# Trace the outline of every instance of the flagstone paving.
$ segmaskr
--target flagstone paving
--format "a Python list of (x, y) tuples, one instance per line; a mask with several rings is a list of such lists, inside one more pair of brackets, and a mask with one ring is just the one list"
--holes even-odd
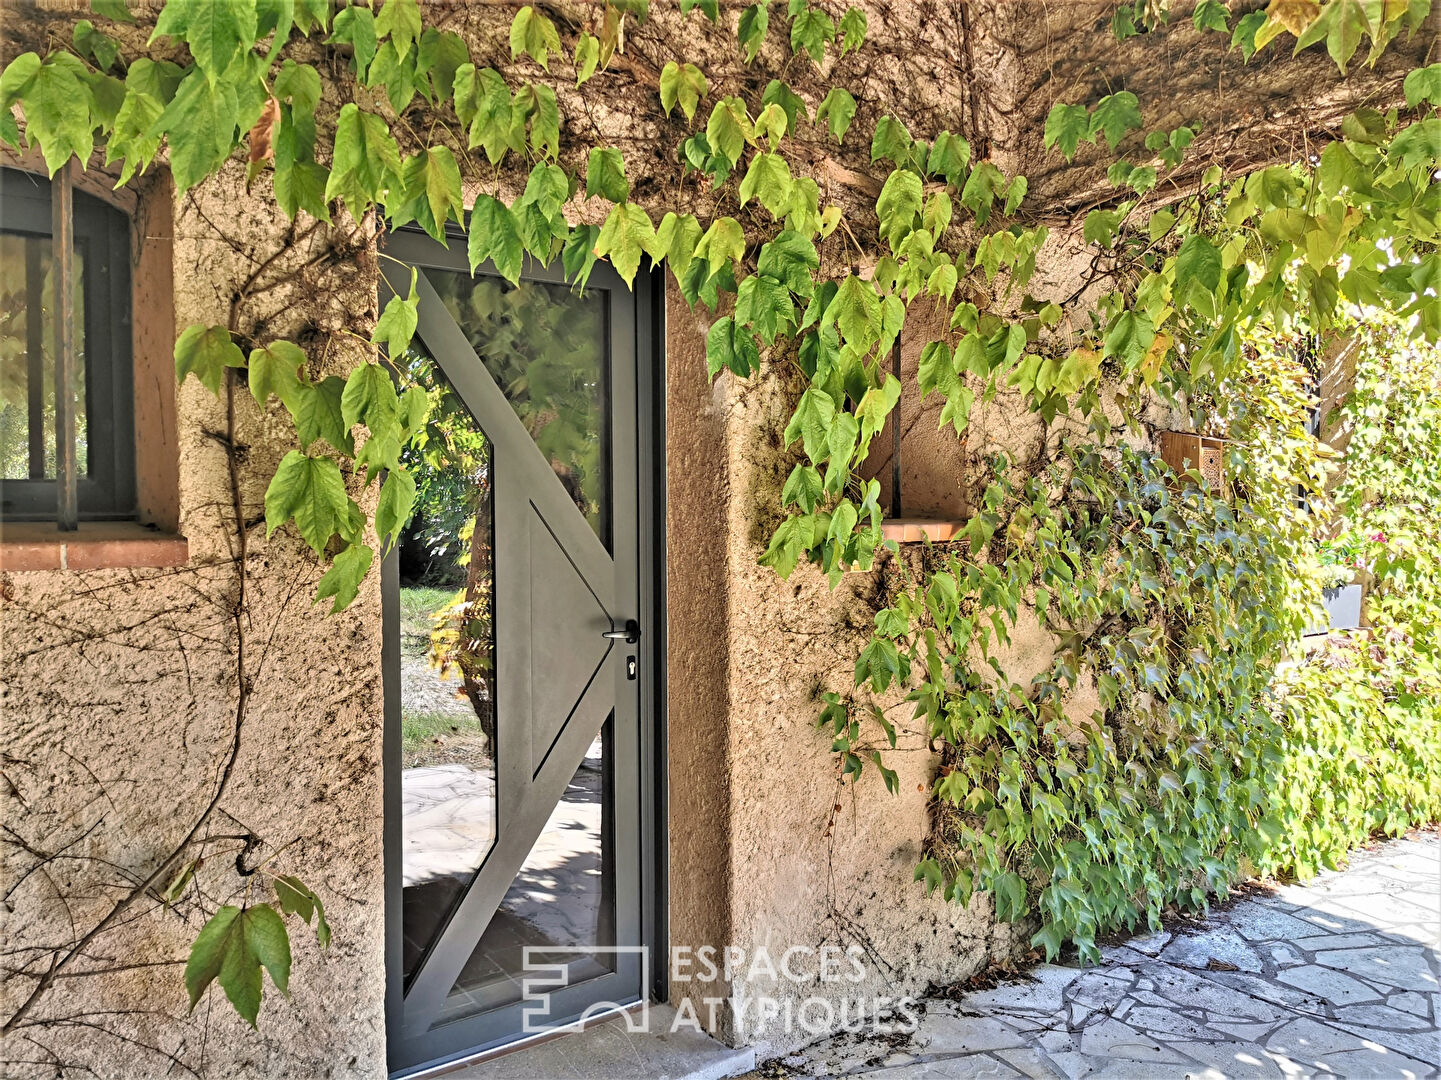
[(925, 999), (917, 1030), (906, 1043), (846, 1032), (771, 1064), (769, 1074), (801, 1077), (846, 1076), (893, 1080), (988, 1077), (1083, 1078), (1369, 1077), (1404, 1080), (1441, 1076), (1441, 834), (1425, 831), (1354, 854), (1347, 869), (1266, 893), (1254, 893), (1196, 927), (1139, 938), (1104, 949), (1101, 963), (1085, 968), (1043, 964), (1019, 981), (949, 999)]

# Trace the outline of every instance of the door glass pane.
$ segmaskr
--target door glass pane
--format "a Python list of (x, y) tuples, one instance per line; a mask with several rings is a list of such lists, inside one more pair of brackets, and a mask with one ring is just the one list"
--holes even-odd
[(595, 288), (580, 296), (566, 286), (524, 281), (515, 286), (497, 277), (433, 269), (424, 270), (442, 300), (579, 509), (606, 547), (610, 547), (610, 444), (608, 395), (609, 375), (606, 292)]
[[(610, 720), (587, 753), (461, 973), (435, 1023), (441, 1023), (521, 1000), (524, 978), (550, 978), (550, 971), (537, 970), (536, 964), (566, 964), (566, 986), (614, 971), (614, 955), (589, 952), (592, 947), (615, 945), (614, 869), (611, 838), (612, 742)], [(525, 967), (525, 947), (532, 947), (530, 970)]]
[(440, 931), (493, 844), (496, 835), (495, 696), (492, 620), (493, 572), (493, 483), (489, 441), (438, 367), (418, 345), (406, 354), (402, 381), (425, 388), (432, 399), (431, 418), (423, 435), (402, 454), (417, 483), (416, 509), (399, 542), (402, 760), (403, 966), (407, 981)]
[[(54, 291), (50, 237), (0, 231), (0, 480), (54, 480), (56, 466), (54, 329), (52, 316)], [(74, 274), (76, 355), (76, 474), (88, 474), (84, 313), (84, 245), (77, 242)]]

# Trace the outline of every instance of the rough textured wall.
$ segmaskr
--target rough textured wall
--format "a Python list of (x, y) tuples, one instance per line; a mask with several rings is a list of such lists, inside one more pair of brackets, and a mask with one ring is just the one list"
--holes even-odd
[[(105, 1077), (204, 1076), (383, 1076), (384, 1060), (378, 586), (373, 577), (347, 614), (330, 619), (310, 602), (318, 575), (315, 558), (288, 532), (264, 539), (262, 496), (277, 460), (292, 444), (285, 420), (260, 414), (243, 388), (236, 395), (237, 478), (246, 526), (245, 595), (242, 608), (224, 406), (192, 379), (178, 392), (180, 530), (189, 540), (190, 562), (175, 570), (14, 573), (0, 579), (0, 719), (3, 731), (0, 937), (7, 943), (0, 1012), (8, 1017), (47, 965), (173, 850), (216, 791), (238, 729), (239, 753), (214, 817), (195, 889), (168, 911), (148, 892), (92, 943), (0, 1048), (4, 1076), (100, 1075)], [(296, 231), (244, 192), (242, 165), (180, 199), (173, 216), (174, 321), (227, 324), (258, 341), (291, 334), (312, 345), (312, 372), (345, 370), (357, 356), (339, 330), (362, 330), (373, 313), (376, 273), (362, 232), (347, 227)], [(188, 1019), (181, 963), (206, 914), (242, 895), (248, 879), (237, 873), (273, 856), (272, 870), (297, 873), (321, 892), (334, 926), (334, 947), (323, 957), (304, 927), (292, 933), (295, 959), (290, 1002), (268, 988), (256, 1033), (214, 991)], [(237, 708), (242, 677), (250, 694), (242, 715)], [(162, 423), (162, 417), (141, 414), (139, 425)]]

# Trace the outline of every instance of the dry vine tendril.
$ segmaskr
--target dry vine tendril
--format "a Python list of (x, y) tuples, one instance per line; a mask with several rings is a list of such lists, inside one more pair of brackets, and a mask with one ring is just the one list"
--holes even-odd
[[(1027, 222), (1025, 176), (1008, 176), (947, 130), (918, 137), (889, 115), (871, 131), (869, 161), (886, 172), (871, 216), (845, 217), (793, 149), (801, 124), (850, 139), (858, 101), (844, 85), (829, 86), (815, 109), (778, 78), (759, 95), (717, 95), (697, 63), (669, 61), (659, 75), (660, 104), (690, 126), (676, 150), (678, 181), (705, 195), (710, 214), (632, 199), (624, 153), (614, 146), (584, 146), (584, 174), (563, 167), (558, 83), (595, 79), (623, 48), (625, 21), (647, 18), (648, 0), (606, 0), (573, 35), (529, 5), (515, 13), (508, 38), (513, 60), (534, 76), (514, 82), (475, 61), (459, 34), (427, 25), (415, 0), (355, 6), (323, 0), (174, 0), (139, 48), (123, 0), (93, 0), (99, 22), (77, 21), (72, 43), (14, 58), (0, 75), (0, 139), (39, 147), (52, 174), (73, 156), (86, 164), (98, 143), (125, 183), (166, 151), (177, 191), (194, 188), (247, 145), (251, 182), (269, 170), (274, 201), (287, 216), (419, 225), (442, 241), (449, 223), (465, 226), (469, 263), (517, 281), (526, 256), (560, 265), (578, 288), (603, 257), (630, 283), (646, 259), (669, 268), (687, 301), (717, 313), (705, 340), (709, 373), (749, 377), (769, 358), (793, 355), (809, 381), (783, 434), (803, 455), (783, 487), (783, 518), (760, 559), (783, 577), (810, 561), (831, 578), (871, 569), (881, 545), (879, 487), (858, 472), (902, 390), (884, 362), (916, 299), (945, 306), (951, 332), (924, 347), (919, 391), (945, 399), (940, 422), (964, 433), (974, 401), (1012, 392), (1049, 422), (1069, 417), (1077, 436), (1051, 467), (1064, 496), (1001, 468), (968, 532), (971, 557), (923, 572), (903, 601), (881, 613), (856, 677), (878, 693), (926, 672), (912, 696), (947, 754), (937, 804), (955, 808), (917, 874), (964, 903), (974, 888), (994, 894), (999, 916), (1016, 919), (1037, 903), (1047, 952), (1175, 902), (1198, 904), (1235, 874), (1242, 853), (1225, 838), (1273, 828), (1256, 741), (1273, 737), (1256, 704), (1268, 672), (1245, 665), (1227, 682), (1212, 664), (1200, 679), (1182, 661), (1197, 652), (1255, 658), (1275, 649), (1300, 616), (1239, 609), (1236, 591), (1194, 577), (1191, 564), (1224, 565), (1283, 607), (1283, 559), (1302, 545), (1301, 528), (1273, 501), (1309, 467), (1285, 440), (1252, 478), (1248, 507), (1171, 494), (1149, 458), (1112, 453), (1107, 403), (1129, 418), (1146, 397), (1195, 402), (1230, 394), (1298, 399), (1285, 364), (1253, 365), (1267, 338), (1331, 332), (1346, 305), (1392, 307), (1425, 339), (1441, 335), (1438, 254), (1441, 63), (1407, 77), (1405, 110), (1357, 112), (1316, 159), (1231, 180), (1213, 166), (1194, 194), (1160, 208), (1144, 200), (1191, 152), (1195, 128), (1145, 132), (1142, 101), (1123, 89), (1089, 104), (1057, 102), (1045, 121), (1044, 145), (1070, 162), (1084, 141), (1125, 155), (1108, 172), (1115, 198), (1086, 217), (1083, 234), (1117, 286), (1097, 300), (1027, 293), (1047, 228)], [(312, 379), (298, 342), (238, 340), (227, 326), (187, 326), (175, 346), (176, 371), (216, 392), (242, 376), (261, 408), (276, 398), (293, 419), (299, 446), (281, 461), (264, 499), (268, 532), (291, 524), (328, 567), (317, 593), (344, 609), (375, 561), (368, 530), (388, 547), (411, 514), (417, 490), (401, 452), (426, 425), (431, 403), (419, 387), (397, 392), (391, 368), (416, 333), (418, 298), (391, 298), (371, 337), (382, 353), (347, 376)], [(1430, 2), (1281, 4), (1234, 19), (1218, 0), (1202, 0), (1192, 16), (1198, 30), (1227, 34), (1245, 59), (1287, 33), (1300, 49), (1322, 41), (1343, 74), (1365, 38), (1372, 58), (1427, 17)], [(748, 65), (783, 21), (796, 62), (813, 64), (866, 47), (866, 14), (795, 1), (746, 7), (734, 31)], [(272, 921), (257, 908), (221, 909), (196, 943), (191, 1003), (218, 972), (214, 948), (249, 950), (231, 1000), (253, 1023), (262, 964), (283, 991), (290, 966)], [(1062, 640), (1055, 669), (1029, 688), (970, 660), (1031, 605)], [(871, 717), (892, 746), (896, 735), (880, 708), (832, 694), (825, 708), (841, 770), (858, 778), (868, 760), (894, 782), (861, 725)], [(1085, 670), (1098, 672), (1106, 723), (1091, 731), (1084, 755), (1062, 749), (1057, 701)], [(530, 170), (512, 204), (481, 193), (466, 220), (461, 178), (521, 162)], [(313, 59), (322, 43), (347, 64), (355, 92), (331, 119)], [(1140, 737), (1147, 702), (1164, 692), (1185, 737), (1153, 754)], [(1112, 27), (1123, 38), (1165, 17), (1165, 4), (1139, 0), (1118, 9)], [(581, 194), (613, 204), (603, 225), (570, 225), (563, 208)], [(282, 911), (322, 915), (315, 895), (275, 882)], [(681, 13), (724, 34), (716, 0), (681, 0)], [(1285, 417), (1231, 416), (1262, 447)], [(380, 486), (372, 519), (347, 487), (347, 473)], [(422, 138), (403, 118), (418, 97), (433, 120)], [(1237, 708), (1257, 719), (1252, 733), (1225, 727)], [(1117, 581), (1108, 567), (1119, 550), (1134, 576)], [(1210, 607), (1178, 638), (1162, 628)], [(977, 305), (1001, 281), (1002, 300)]]

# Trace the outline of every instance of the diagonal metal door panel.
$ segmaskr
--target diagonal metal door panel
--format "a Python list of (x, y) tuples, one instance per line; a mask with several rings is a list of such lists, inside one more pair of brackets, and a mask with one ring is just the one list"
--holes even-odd
[[(439, 297), (423, 273), (419, 277), (420, 315), (418, 334), (432, 355), (444, 359), (445, 373), (490, 440), (495, 514), (495, 636), (497, 736), (497, 839), (438, 938), (432, 944), (404, 995), (403, 1035), (417, 1038), (429, 1031), (458, 976), (602, 726), (616, 708), (618, 688), (626, 686), (620, 653), (603, 636), (635, 601), (617, 596), (617, 566)], [(393, 290), (409, 289), (408, 273), (399, 268), (386, 272)]]

